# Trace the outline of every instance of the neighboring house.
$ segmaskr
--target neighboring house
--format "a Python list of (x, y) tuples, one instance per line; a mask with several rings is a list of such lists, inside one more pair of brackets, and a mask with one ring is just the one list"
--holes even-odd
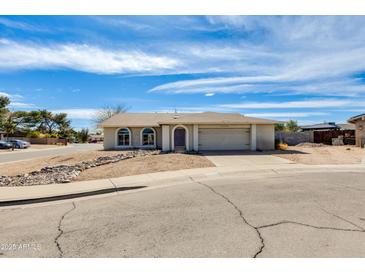
[(348, 122), (354, 124), (356, 128), (355, 132), (356, 144), (357, 146), (364, 147), (365, 145), (365, 113), (363, 114), (352, 117), (348, 120)]
[(339, 126), (340, 130), (353, 130), (355, 133), (355, 130), (356, 128), (354, 124), (347, 123), (345, 124), (336, 124)]
[(0, 130), (0, 140), (3, 140), (5, 134), (6, 133)]
[(302, 126), (301, 129), (304, 132), (313, 134), (313, 143), (323, 143), (329, 145), (333, 145), (334, 139), (339, 138), (343, 138), (343, 143), (347, 145), (355, 145), (355, 127), (351, 124), (337, 124), (334, 122), (325, 122), (323, 123), (305, 126)]
[(302, 131), (311, 131), (328, 130), (336, 130), (341, 128), (334, 123), (336, 122), (324, 122), (326, 123), (314, 124), (315, 125), (302, 126), (300, 127)]
[(174, 151), (178, 150), (195, 151), (218, 150), (271, 150), (275, 148), (275, 142), (274, 125), (278, 121), (243, 116), (238, 113), (226, 113), (204, 112), (202, 113), (126, 113), (118, 114), (106, 120), (100, 125), (104, 130), (104, 149), (111, 149), (140, 148), (158, 148), (164, 151)]
[(104, 135), (102, 134), (90, 134), (88, 140), (88, 142), (103, 142), (104, 138)]

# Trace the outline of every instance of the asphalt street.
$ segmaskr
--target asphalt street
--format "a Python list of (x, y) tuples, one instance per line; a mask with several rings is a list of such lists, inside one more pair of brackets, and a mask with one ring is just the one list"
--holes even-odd
[(149, 187), (138, 190), (48, 203), (6, 207), (0, 208), (0, 257), (259, 257), (365, 257), (365, 171), (351, 172), (338, 169), (330, 170), (326, 168), (323, 172), (287, 174), (262, 174), (258, 171), (256, 175), (206, 178), (201, 180), (192, 179), (176, 184), (153, 188)]
[(55, 156), (63, 155), (85, 151), (95, 150), (102, 149), (102, 145), (98, 144), (74, 144), (66, 147), (54, 148), (50, 149), (28, 150), (30, 149), (19, 150), (12, 152), (0, 152), (0, 164), (3, 163), (15, 161), (26, 160), (38, 158), (42, 157)]

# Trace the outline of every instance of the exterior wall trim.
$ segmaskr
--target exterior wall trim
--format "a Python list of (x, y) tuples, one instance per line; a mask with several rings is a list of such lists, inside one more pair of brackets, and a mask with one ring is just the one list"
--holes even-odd
[(187, 127), (183, 125), (179, 124), (179, 125), (174, 126), (171, 133), (172, 137), (171, 140), (171, 150), (174, 150), (175, 148), (174, 140), (175, 130), (176, 128), (181, 127), (185, 129), (185, 142), (186, 150), (188, 151), (190, 150), (189, 141), (189, 131)]
[(256, 128), (256, 124), (252, 124), (251, 126), (250, 133), (250, 145), (251, 151), (256, 151), (257, 147), (257, 143)]

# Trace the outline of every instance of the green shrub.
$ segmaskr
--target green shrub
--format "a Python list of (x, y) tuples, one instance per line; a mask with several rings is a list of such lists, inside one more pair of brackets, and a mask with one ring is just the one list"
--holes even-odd
[(28, 133), (27, 131), (26, 137), (31, 138), (39, 138), (41, 134), (39, 131), (29, 131)]

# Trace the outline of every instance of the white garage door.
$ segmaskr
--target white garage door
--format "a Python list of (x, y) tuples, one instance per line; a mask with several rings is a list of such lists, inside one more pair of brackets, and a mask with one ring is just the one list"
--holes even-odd
[(199, 150), (250, 150), (250, 128), (200, 128), (199, 131)]

